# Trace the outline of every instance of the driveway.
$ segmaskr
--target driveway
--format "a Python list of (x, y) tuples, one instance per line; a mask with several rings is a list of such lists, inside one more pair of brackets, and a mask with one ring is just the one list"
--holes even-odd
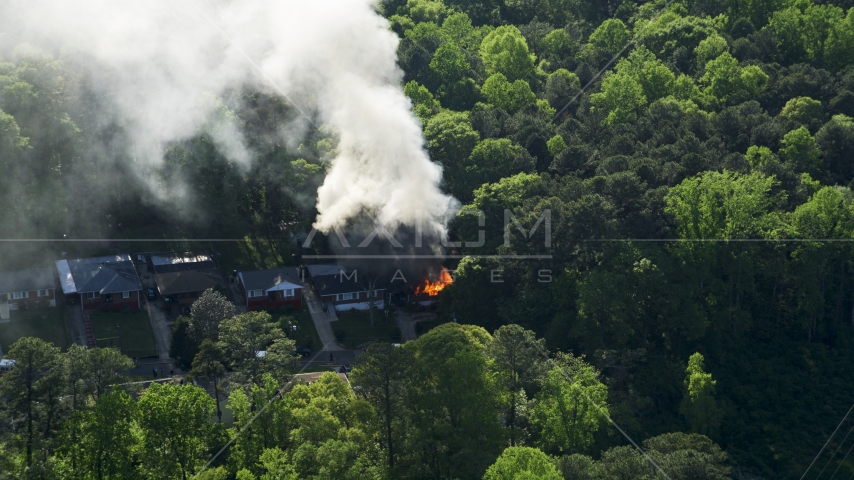
[(303, 294), (303, 298), (311, 314), (312, 319), (323, 345), (323, 351), (341, 351), (345, 349), (338, 344), (327, 313), (323, 311), (321, 304), (316, 294), (310, 284), (304, 283)]
[(73, 343), (83, 346), (87, 346), (88, 345), (82, 309), (79, 305), (64, 305), (60, 308), (66, 308), (67, 314), (67, 318)]
[[(171, 327), (160, 297), (153, 301), (149, 301), (144, 291), (142, 292), (144, 305), (148, 311), (152, 329), (156, 340), (156, 345), (158, 356), (161, 360), (171, 360), (169, 355), (171, 343)], [(152, 273), (147, 270), (147, 264), (137, 264), (137, 270), (141, 281), (144, 288), (157, 288)]]
[(401, 332), (401, 336), (404, 341), (412, 341), (417, 340), (417, 336), (415, 332), (414, 326), (416, 322), (410, 318), (401, 310), (397, 310), (395, 317), (396, 318), (396, 322)]
[(228, 290), (231, 295), (230, 300), (234, 303), (236, 312), (239, 314), (247, 312), (246, 301), (243, 296), (239, 288), (236, 283), (231, 282), (231, 276), (223, 278), (227, 278), (226, 279)]

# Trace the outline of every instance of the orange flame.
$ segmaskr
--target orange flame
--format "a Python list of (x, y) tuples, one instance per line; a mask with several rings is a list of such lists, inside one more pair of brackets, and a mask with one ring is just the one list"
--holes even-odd
[(439, 277), (438, 281), (434, 282), (429, 280), (425, 280), (425, 284), (417, 286), (415, 290), (415, 295), (426, 294), (430, 296), (437, 296), (444, 288), (453, 283), (453, 279), (448, 270), (443, 267), (442, 271)]

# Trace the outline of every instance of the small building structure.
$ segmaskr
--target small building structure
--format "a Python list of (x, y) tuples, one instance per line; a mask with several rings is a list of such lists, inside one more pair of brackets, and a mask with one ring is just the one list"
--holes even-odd
[(128, 253), (108, 256), (56, 261), (60, 284), (67, 303), (74, 304), (79, 302), (84, 310), (138, 310), (142, 307), (140, 297), (142, 286), (135, 267)]
[(14, 367), (15, 363), (16, 363), (14, 359), (10, 359), (2, 358), (0, 361), (0, 375), (4, 374), (11, 371)]
[(24, 308), (56, 307), (55, 292), (55, 281), (53, 269), (49, 267), (23, 270), (0, 272), (0, 319), (5, 320), (10, 318), (9, 310), (18, 310)]
[(159, 253), (150, 255), (151, 265), (154, 271), (154, 279), (160, 296), (172, 306), (173, 310), (188, 309), (201, 295), (205, 290), (212, 289), (225, 291), (225, 283), (221, 274), (210, 256), (206, 254), (184, 253)]
[(240, 290), (246, 300), (246, 310), (262, 310), (289, 305), (298, 310), (302, 305), (302, 298), (303, 286), (295, 267), (282, 267), (273, 269), (238, 272), (238, 280)]

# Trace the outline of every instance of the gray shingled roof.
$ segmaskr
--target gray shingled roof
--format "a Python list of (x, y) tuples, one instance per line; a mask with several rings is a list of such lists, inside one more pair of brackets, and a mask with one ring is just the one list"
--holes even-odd
[(30, 291), (55, 288), (53, 269), (49, 267), (23, 270), (0, 272), (0, 293), (7, 293), (25, 291)]
[(218, 270), (214, 269), (203, 269), (201, 270), (193, 270), (159, 273), (155, 274), (154, 277), (159, 293), (163, 296), (175, 295), (183, 293), (200, 292), (219, 286), (224, 288), (225, 284)]
[(240, 273), (244, 287), (248, 290), (267, 290), (284, 282), (290, 283), (301, 287), (302, 285), (297, 271), (295, 267), (283, 267), (280, 268), (264, 270), (241, 272)]
[(63, 290), (65, 294), (96, 292), (103, 294), (142, 290), (142, 286), (129, 254), (123, 254), (119, 255), (68, 260), (60, 260), (56, 262)]

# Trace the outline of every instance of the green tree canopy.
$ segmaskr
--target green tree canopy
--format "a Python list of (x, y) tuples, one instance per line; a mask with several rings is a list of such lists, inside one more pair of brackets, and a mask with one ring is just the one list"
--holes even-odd
[(613, 55), (619, 52), (623, 47), (631, 38), (631, 33), (624, 23), (618, 19), (606, 19), (590, 36), (590, 43), (596, 46), (603, 48)]
[(508, 81), (513, 82), (517, 80), (526, 80), (533, 74), (535, 55), (530, 52), (526, 41), (516, 26), (506, 25), (497, 28), (488, 34), (483, 40), (480, 47), (480, 55), (483, 60), (488, 75), (499, 73), (505, 76)]
[(593, 367), (582, 360), (569, 354), (560, 354), (554, 367), (549, 370), (542, 381), (542, 388), (536, 397), (536, 402), (531, 415), (533, 424), (539, 432), (540, 438), (539, 443), (545, 450), (570, 453), (580, 453), (592, 444), (594, 433), (608, 423), (607, 387), (600, 382), (598, 372)]
[(699, 353), (694, 353), (690, 358), (686, 369), (687, 375), (685, 382), (685, 395), (679, 411), (686, 419), (694, 432), (708, 435), (717, 433), (720, 421), (719, 411), (714, 398), (716, 381), (712, 379), (712, 375), (704, 371), (704, 357)]
[(532, 91), (528, 83), (524, 80), (517, 80), (511, 83), (502, 73), (496, 73), (487, 78), (480, 90), (490, 103), (511, 113), (514, 113), (519, 110), (536, 102), (536, 96)]
[(489, 467), (483, 477), (484, 480), (525, 480), (530, 479), (559, 480), (563, 478), (547, 455), (535, 448), (527, 447), (508, 447), (503, 451), (494, 464)]

